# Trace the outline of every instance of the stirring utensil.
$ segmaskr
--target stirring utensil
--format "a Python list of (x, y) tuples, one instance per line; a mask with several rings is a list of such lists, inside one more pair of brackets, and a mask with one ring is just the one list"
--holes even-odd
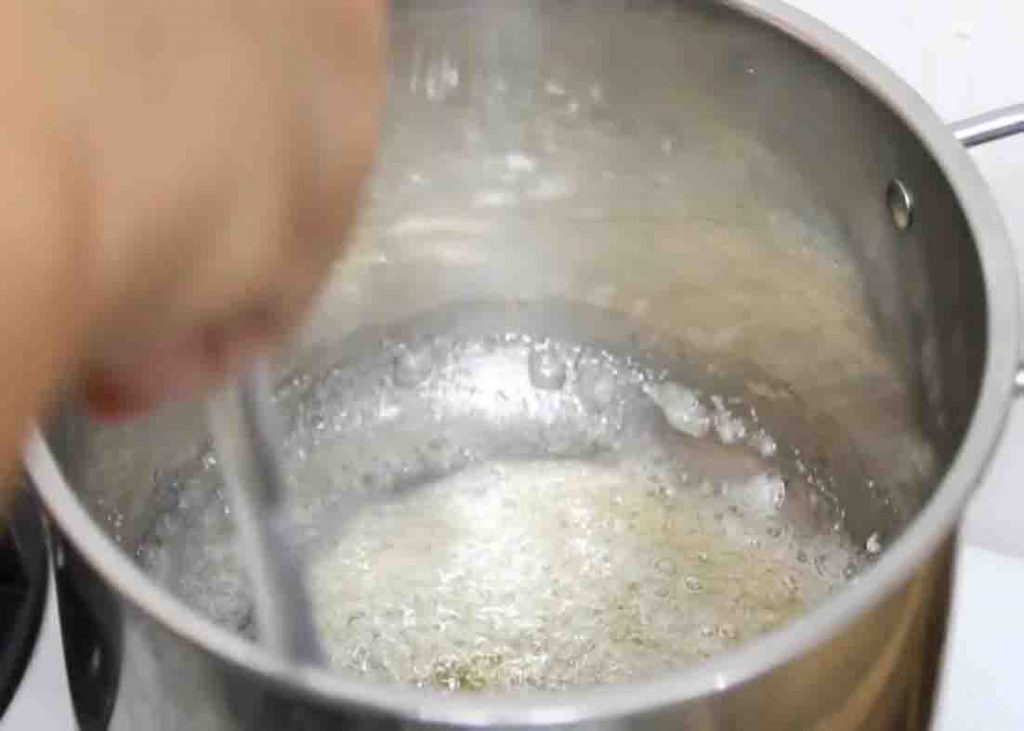
[(314, 622), (300, 557), (288, 538), (283, 509), (285, 491), (278, 452), (281, 436), (273, 411), (271, 378), (268, 366), (261, 362), (254, 369), (226, 387), (207, 402), (207, 418), (226, 484), (226, 490), (236, 525), (238, 546), (242, 564), (250, 579), (260, 641), (269, 649), (291, 660), (308, 664), (322, 664), (323, 656)]

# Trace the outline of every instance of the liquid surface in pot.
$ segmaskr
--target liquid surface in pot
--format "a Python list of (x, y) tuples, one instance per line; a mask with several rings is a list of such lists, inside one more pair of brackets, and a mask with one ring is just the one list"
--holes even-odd
[[(295, 539), (308, 557), (308, 581), (319, 630), (330, 662), (340, 672), (449, 690), (502, 692), (611, 682), (653, 674), (697, 661), (789, 621), (853, 576), (866, 558), (844, 537), (841, 512), (793, 448), (777, 442), (741, 398), (698, 391), (672, 373), (630, 355), (578, 343), (504, 334), (476, 338), (436, 337), (382, 343), (375, 352), (317, 378), (299, 378), (278, 395), (283, 410), (294, 415), (286, 447)], [(213, 455), (183, 467), (166, 486), (175, 504), (157, 521), (139, 552), (140, 562), (158, 579), (213, 620), (253, 636), (252, 608), (234, 550), (232, 525)]]

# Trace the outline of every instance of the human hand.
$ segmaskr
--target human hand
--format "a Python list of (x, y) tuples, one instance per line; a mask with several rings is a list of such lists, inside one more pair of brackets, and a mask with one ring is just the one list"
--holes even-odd
[(81, 278), (88, 316), (78, 375), (87, 401), (100, 415), (121, 416), (216, 382), (240, 361), (278, 339), (300, 317), (327, 272), (353, 216), (361, 184), (372, 160), (383, 84), (384, 12), (382, 0), (93, 0), (85, 4), (64, 0), (21, 0), (33, 69), (41, 69), (55, 131), (73, 179), (62, 207), (76, 212), (87, 264)]

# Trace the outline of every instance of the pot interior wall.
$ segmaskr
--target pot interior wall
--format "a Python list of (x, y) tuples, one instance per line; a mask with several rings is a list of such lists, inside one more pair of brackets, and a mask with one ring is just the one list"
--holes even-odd
[[(492, 3), (439, 1), (396, 4), (388, 114), (378, 168), (368, 188), (366, 210), (311, 322), (281, 369), (287, 378), (323, 372), (378, 340), (433, 321), (481, 332), (511, 323), (540, 337), (567, 333), (614, 347), (650, 350), (681, 363), (697, 386), (742, 391), (781, 439), (801, 447), (806, 464), (826, 475), (855, 541), (879, 530), (886, 546), (926, 501), (955, 451), (972, 413), (986, 349), (984, 285), (970, 231), (942, 172), (906, 126), (849, 76), (777, 32), (713, 3)], [(159, 477), (207, 447), (200, 409), (188, 404), (128, 427), (99, 427), (68, 411), (55, 426), (52, 439), (83, 503), (130, 552), (164, 508)], [(909, 230), (895, 226), (885, 196), (894, 178), (912, 190), (915, 208)]]

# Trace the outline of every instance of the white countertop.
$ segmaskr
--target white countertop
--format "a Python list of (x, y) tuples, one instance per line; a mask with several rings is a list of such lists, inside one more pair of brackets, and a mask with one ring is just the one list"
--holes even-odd
[[(1020, 684), (1024, 636), (1024, 404), (1016, 404), (1003, 444), (986, 480), (970, 506), (962, 527), (952, 619), (935, 724), (936, 731), (1024, 729), (1024, 688)], [(792, 4), (816, 15), (853, 39), (909, 81), (948, 122), (1024, 100), (1024, 0), (790, 0)], [(60, 641), (52, 623), (29, 670), (26, 684), (0, 725), (0, 730), (67, 731), (72, 727), (63, 670), (59, 663)], [(1024, 262), (1024, 136), (980, 148), (973, 154), (997, 198), (1011, 234)]]

